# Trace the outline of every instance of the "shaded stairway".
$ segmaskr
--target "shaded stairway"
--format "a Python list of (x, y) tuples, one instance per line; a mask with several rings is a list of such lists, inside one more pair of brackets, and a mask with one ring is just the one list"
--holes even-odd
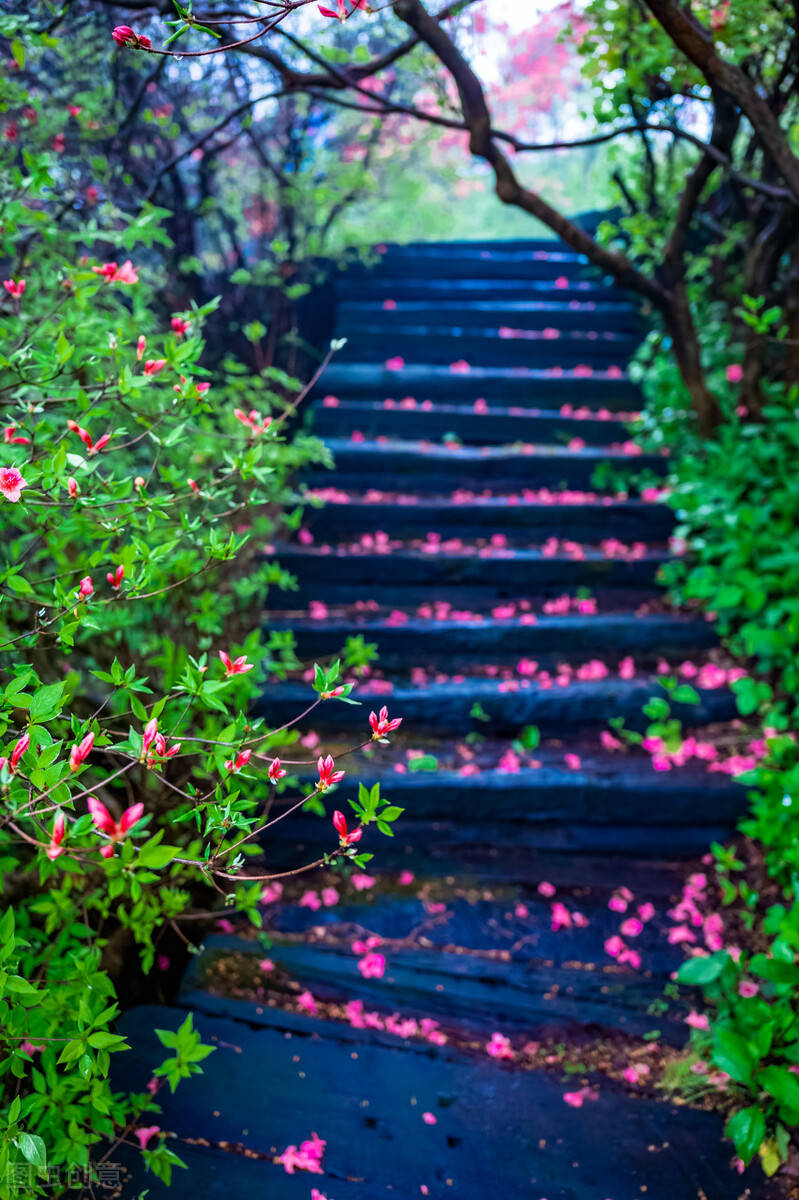
[[(314, 1185), (330, 1199), (420, 1196), (546, 1200), (721, 1200), (773, 1194), (755, 1171), (736, 1175), (718, 1115), (667, 1105), (653, 1086), (660, 1062), (685, 1042), (684, 1008), (662, 996), (683, 955), (668, 942), (668, 908), (711, 840), (727, 835), (744, 801), (725, 775), (689, 768), (658, 774), (644, 752), (626, 752), (601, 737), (614, 715), (639, 728), (657, 670), (714, 654), (710, 626), (675, 616), (660, 602), (654, 576), (666, 553), (672, 519), (658, 504), (593, 488), (595, 465), (630, 461), (623, 417), (640, 403), (624, 367), (642, 332), (631, 303), (556, 242), (389, 247), (376, 270), (350, 270), (338, 281), (338, 333), (349, 339), (314, 403), (314, 428), (327, 439), (337, 466), (308, 480), (326, 504), (307, 515), (301, 538), (278, 554), (299, 582), (288, 609), (267, 616), (269, 630), (295, 630), (301, 658), (326, 658), (352, 636), (378, 645), (380, 662), (356, 690), (364, 709), (326, 702), (306, 744), (334, 750), (358, 739), (369, 709), (384, 703), (405, 722), (390, 746), (347, 768), (406, 809), (393, 841), (369, 835), (371, 882), (360, 888), (338, 877), (302, 878), (263, 910), (272, 943), (266, 951), (250, 929), (212, 934), (185, 981), (180, 1004), (195, 1010), (203, 1037), (219, 1046), (198, 1076), (164, 1099), (163, 1119), (192, 1171), (178, 1174), (172, 1195), (308, 1197)], [(330, 823), (309, 816), (280, 822), (264, 852), (270, 869), (290, 868), (332, 847)], [(157, 1055), (152, 1027), (175, 1027), (184, 1012), (140, 1007), (124, 1019), (135, 1049), (134, 1082), (145, 1083)], [(279, 725), (308, 705), (309, 683), (298, 678), (268, 687), (261, 712)], [(286, 1172), (274, 1158), (314, 1132), (327, 1141), (322, 1175)], [(735, 712), (726, 688), (698, 686), (699, 702), (680, 711), (692, 727), (729, 720)], [(619, 897), (643, 927), (626, 941), (636, 954), (622, 965), (605, 948), (620, 930)], [(385, 959), (384, 975), (361, 973), (370, 936)], [(633, 1063), (642, 1069), (634, 1086), (623, 1073)]]

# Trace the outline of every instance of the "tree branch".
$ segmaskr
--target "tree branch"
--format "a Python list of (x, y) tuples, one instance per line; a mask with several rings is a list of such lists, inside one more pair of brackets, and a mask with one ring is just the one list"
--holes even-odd
[(711, 33), (685, 8), (679, 6), (671, 0), (643, 0), (649, 9), (680, 50), (702, 73), (710, 85), (727, 93), (739, 106), (750, 121), (766, 152), (776, 165), (795, 198), (799, 201), (799, 159), (793, 152), (776, 116), (755, 86), (740, 68), (722, 58), (716, 50)]

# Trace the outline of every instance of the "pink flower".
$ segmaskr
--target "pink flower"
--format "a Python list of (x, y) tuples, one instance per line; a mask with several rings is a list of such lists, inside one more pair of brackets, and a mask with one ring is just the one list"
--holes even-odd
[(5, 427), (3, 431), (3, 440), (5, 444), (30, 444), (30, 438), (16, 433), (18, 427), (15, 422), (10, 425)]
[(144, 375), (150, 377), (160, 372), (167, 364), (167, 359), (152, 359), (150, 360), (146, 360), (144, 368)]
[(643, 923), (636, 917), (630, 917), (623, 922), (620, 927), (621, 934), (625, 937), (635, 937), (639, 936), (643, 929)]
[(90, 576), (85, 576), (80, 581), (78, 592), (80, 598), (85, 599), (93, 594), (94, 589), (92, 580)]
[(427, 1111), (422, 1114), (422, 1120), (428, 1125), (434, 1125), (437, 1123), (437, 1119), (433, 1113)]
[(501, 1033), (495, 1030), (486, 1046), (486, 1052), (492, 1057), (499, 1059), (514, 1059), (515, 1055), (509, 1038)]
[(606, 940), (604, 944), (605, 951), (610, 957), (618, 958), (625, 948), (624, 944), (621, 938), (614, 935)]
[(125, 573), (123, 565), (119, 565), (113, 572), (108, 572), (106, 578), (114, 590), (118, 590), (120, 587)]
[(640, 919), (645, 923), (652, 919), (655, 914), (655, 909), (653, 904), (649, 902), (645, 902), (638, 906), (637, 911)]
[(93, 272), (103, 276), (107, 282), (118, 282), (128, 284), (134, 284), (138, 282), (138, 275), (130, 259), (126, 260), (121, 267), (115, 262), (110, 262), (98, 267), (92, 267)]
[(70, 762), (70, 771), (75, 772), (79, 769), (88, 756), (92, 749), (94, 742), (95, 736), (93, 732), (89, 732), (79, 743), (71, 747), (69, 760)]
[(76, 421), (70, 418), (67, 422), (67, 428), (72, 432), (76, 433), (87, 448), (91, 456), (97, 453), (110, 441), (111, 434), (107, 433), (101, 436), (95, 443), (87, 430), (79, 425)]
[(65, 836), (66, 830), (65, 815), (59, 811), (55, 818), (52, 835), (46, 852), (48, 860), (53, 861), (63, 853), (64, 849), (62, 844)]
[(288, 773), (281, 768), (281, 764), (280, 759), (276, 757), (271, 761), (267, 774), (271, 783), (276, 783)]
[(261, 903), (265, 904), (275, 902), (281, 898), (283, 891), (283, 887), (279, 880), (266, 885), (263, 890), (261, 896)]
[(288, 1146), (281, 1156), (276, 1159), (284, 1168), (287, 1173), (293, 1174), (296, 1169), (300, 1169), (319, 1174), (323, 1173), (321, 1163), (326, 1145), (325, 1141), (312, 1132), (311, 1139), (302, 1142), (299, 1148), (293, 1144)]
[(318, 894), (315, 890), (307, 889), (303, 894), (299, 901), (299, 906), (308, 908), (316, 912), (322, 905), (321, 901)]
[(405, 364), (405, 360), (400, 356), (396, 356), (387, 360), (384, 365), (386, 370), (393, 371), (401, 371)]
[(239, 656), (235, 660), (231, 660), (230, 656), (221, 650), (217, 653), (225, 668), (225, 673), (226, 677), (245, 673), (253, 669), (254, 664), (248, 664), (246, 655)]
[(572, 753), (568, 753), (564, 756), (564, 760), (568, 768), (572, 770), (578, 770), (581, 766), (581, 760), (579, 755)]
[(563, 903), (556, 901), (551, 905), (551, 927), (554, 932), (561, 928), (572, 928), (572, 917), (569, 911)]
[(125, 25), (118, 25), (112, 31), (112, 37), (115, 43), (119, 46), (128, 48), (149, 50), (151, 46), (151, 39), (145, 35), (136, 34), (134, 30), (129, 26)]
[(69, 477), (67, 483), (67, 487), (70, 498), (76, 498), (79, 492), (79, 487), (75, 477)]
[(3, 287), (10, 296), (17, 299), (21, 298), (26, 288), (26, 280), (22, 279), (15, 281), (13, 279), (3, 280)]
[(267, 431), (272, 422), (272, 417), (263, 417), (254, 409), (247, 413), (237, 408), (233, 410), (236, 418), (249, 429), (252, 436), (256, 437)]
[(402, 886), (410, 886), (415, 880), (415, 874), (409, 870), (403, 870), (398, 877), (398, 883)]
[(226, 760), (224, 764), (226, 770), (230, 773), (238, 773), (243, 767), (247, 765), (252, 753), (252, 749), (245, 749), (239, 753), (235, 759)]
[(685, 1017), (685, 1021), (690, 1027), (698, 1030), (705, 1031), (709, 1029), (709, 1019), (707, 1015), (698, 1013), (694, 1010)]
[(335, 887), (329, 886), (322, 889), (321, 894), (321, 898), (324, 905), (328, 907), (335, 906), (339, 900), (339, 894)]
[[(325, 790), (341, 780), (345, 773), (342, 769), (336, 772), (333, 757), (329, 755), (325, 757), (319, 756), (317, 763), (319, 778), (317, 786), (318, 790)], [(336, 814), (333, 815), (334, 826), (341, 833)], [(346, 822), (339, 812), (338, 816), (343, 825), (346, 832)], [(359, 840), (354, 837), (350, 837), (350, 841)], [(360, 831), (357, 836), (360, 837)]]
[(315, 999), (310, 991), (306, 990), (301, 993), (297, 998), (297, 1003), (299, 1007), (311, 1015), (315, 1015), (318, 1011), (317, 1005)]
[(732, 364), (726, 368), (726, 378), (729, 383), (737, 383), (741, 382), (743, 374), (742, 366), (738, 364)]
[(383, 954), (371, 951), (363, 957), (357, 963), (358, 969), (364, 978), (382, 978), (384, 974), (386, 966), (386, 960)]
[(129, 807), (121, 816), (119, 822), (115, 821), (103, 803), (93, 796), (88, 796), (87, 805), (97, 832), (106, 834), (110, 839), (109, 844), (104, 845), (101, 850), (102, 856), (108, 858), (113, 856), (114, 850), (114, 844), (122, 840), (141, 818), (144, 811), (144, 805), (140, 802)]
[(546, 898), (550, 898), (555, 895), (556, 889), (554, 885), (547, 881), (543, 881), (536, 887), (539, 894)]
[(402, 722), (402, 718), (388, 719), (388, 707), (384, 706), (380, 709), (379, 716), (373, 711), (369, 714), (369, 724), (373, 731), (372, 736), (373, 740), (385, 740), (387, 734), (392, 732), (400, 726)]
[(156, 1125), (146, 1127), (142, 1127), (134, 1131), (135, 1136), (139, 1142), (142, 1150), (145, 1150), (150, 1140), (157, 1134), (161, 1132), (160, 1127)]
[(739, 982), (738, 989), (738, 994), (744, 998), (751, 998), (757, 995), (759, 991), (759, 985), (753, 981), (743, 979)]
[(15, 503), (19, 501), (21, 496), (21, 491), (27, 484), (18, 468), (14, 467), (0, 468), (0, 492), (6, 500)]
[(352, 876), (351, 882), (356, 891), (363, 891), (371, 889), (374, 885), (377, 879), (365, 873)]
[(178, 337), (183, 336), (188, 333), (191, 327), (191, 322), (178, 316), (174, 316), (171, 320), (171, 327)]

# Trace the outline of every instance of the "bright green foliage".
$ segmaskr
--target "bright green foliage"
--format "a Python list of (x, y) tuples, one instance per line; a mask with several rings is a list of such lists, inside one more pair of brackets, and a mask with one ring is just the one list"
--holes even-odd
[[(290, 730), (276, 737), (247, 711), (261, 683), (259, 613), (270, 586), (292, 586), (292, 579), (263, 552), (283, 525), (296, 526), (302, 499), (294, 474), (307, 462), (325, 458), (320, 442), (300, 432), (293, 415), (303, 395), (299, 382), (270, 367), (255, 376), (231, 360), (210, 375), (201, 365), (203, 324), (215, 304), (189, 305), (183, 313), (160, 312), (151, 249), (164, 239), (162, 211), (146, 207), (134, 218), (102, 204), (76, 218), (80, 200), (62, 166), (48, 114), (29, 121), (24, 147), (6, 138), (0, 152), (0, 253), (11, 287), (2, 289), (0, 521), (5, 552), (0, 570), (0, 861), (7, 907), (0, 924), (0, 1199), (61, 1194), (71, 1169), (95, 1172), (102, 1155), (124, 1141), (136, 1147), (135, 1126), (157, 1124), (157, 1090), (199, 1071), (207, 1054), (189, 1018), (177, 1033), (160, 1034), (169, 1056), (154, 1068), (152, 1090), (130, 1097), (110, 1087), (110, 1058), (128, 1047), (115, 1030), (118, 984), (138, 955), (141, 973), (150, 972), (166, 932), (189, 914), (223, 903), (258, 923), (262, 875), (252, 863), (249, 883), (240, 878), (257, 846), (275, 784), (267, 779), (271, 746), (298, 736)], [(179, 1162), (159, 1130), (143, 1150), (148, 1167), (164, 1181)], [(389, 834), (399, 811), (376, 795), (358, 809), (363, 821)], [(293, 641), (284, 637), (270, 642), (269, 669), (295, 665)], [(337, 693), (338, 665), (318, 669), (325, 690)], [(367, 860), (337, 849), (333, 830), (327, 863)], [(7, 95), (16, 112), (28, 99), (18, 83)], [(368, 661), (369, 647), (354, 646), (349, 661)]]

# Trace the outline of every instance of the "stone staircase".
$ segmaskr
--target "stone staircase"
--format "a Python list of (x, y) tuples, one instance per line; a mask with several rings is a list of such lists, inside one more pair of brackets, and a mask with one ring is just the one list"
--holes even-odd
[[(664, 506), (593, 485), (597, 464), (631, 462), (624, 416), (641, 405), (625, 367), (642, 333), (633, 304), (554, 241), (386, 247), (377, 268), (348, 270), (338, 281), (337, 334), (348, 339), (313, 403), (313, 426), (334, 452), (335, 469), (316, 471), (306, 482), (326, 503), (307, 513), (299, 539), (277, 552), (298, 586), (264, 621), (271, 632), (295, 631), (300, 658), (326, 660), (351, 637), (377, 644), (380, 659), (356, 690), (364, 708), (325, 702), (305, 743), (311, 762), (320, 747), (335, 753), (366, 735), (368, 710), (385, 704), (404, 724), (389, 746), (339, 764), (406, 809), (392, 841), (370, 833), (363, 846), (374, 854), (365, 888), (336, 876), (302, 877), (263, 907), (268, 946), (249, 927), (230, 925), (208, 937), (188, 973), (176, 1009), (145, 1006), (127, 1012), (123, 1026), (134, 1047), (123, 1082), (143, 1086), (160, 1053), (152, 1029), (175, 1027), (191, 1008), (203, 1037), (219, 1048), (174, 1096), (159, 1092), (174, 1149), (190, 1166), (176, 1177), (171, 1196), (307, 1198), (315, 1186), (327, 1200), (430, 1197), (463, 1200), (725, 1200), (776, 1195), (755, 1169), (737, 1175), (719, 1114), (670, 1104), (654, 1085), (685, 1038), (685, 998), (663, 1000), (682, 953), (668, 942), (668, 909), (712, 840), (727, 837), (745, 801), (743, 790), (702, 764), (656, 773), (646, 752), (609, 747), (601, 736), (613, 716), (640, 730), (659, 669), (718, 654), (711, 627), (668, 611), (654, 581), (667, 552), (672, 520)], [(303, 814), (277, 824), (263, 854), (270, 869), (288, 869), (333, 847), (330, 821)], [(308, 705), (311, 688), (299, 673), (267, 687), (259, 712), (277, 727)], [(734, 718), (728, 690), (698, 686), (699, 702), (674, 708), (694, 731)], [(321, 1174), (286, 1170), (277, 1158), (313, 1133), (326, 1140)], [(621, 964), (606, 949), (624, 918), (645, 912), (640, 933), (626, 939), (641, 961)], [(382, 976), (359, 970), (370, 937), (386, 961)], [(638, 456), (634, 463), (662, 475), (663, 458)], [(352, 795), (345, 778), (328, 810)], [(166, 1190), (137, 1174), (155, 1197)]]

